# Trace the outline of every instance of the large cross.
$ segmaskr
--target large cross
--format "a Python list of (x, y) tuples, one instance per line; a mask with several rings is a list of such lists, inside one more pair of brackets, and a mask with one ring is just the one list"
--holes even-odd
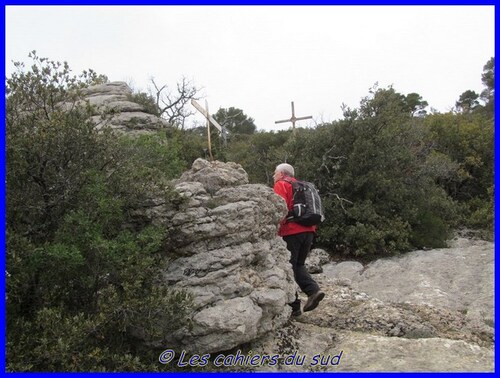
[(300, 117), (295, 117), (294, 107), (294, 103), (292, 100), (291, 104), (292, 112), (292, 117), (289, 119), (285, 120), (275, 121), (275, 124), (288, 122), (292, 122), (293, 133), (295, 134), (295, 122), (300, 120), (311, 119), (312, 119), (312, 116)]
[(222, 135), (224, 147), (226, 144), (227, 130), (218, 123), (210, 114), (208, 110), (208, 104), (209, 103), (205, 102), (207, 108), (205, 109), (198, 103), (193, 99), (191, 99), (191, 103), (199, 112), (203, 114), (207, 121), (207, 129), (208, 147), (208, 151), (211, 159), (213, 162), (213, 158), (211, 150), (210, 124), (214, 125), (219, 131)]
[(223, 133), (223, 129), (215, 119), (210, 115), (208, 111), (201, 106), (198, 102), (193, 99), (191, 99), (191, 104), (211, 123), (219, 130), (219, 132)]

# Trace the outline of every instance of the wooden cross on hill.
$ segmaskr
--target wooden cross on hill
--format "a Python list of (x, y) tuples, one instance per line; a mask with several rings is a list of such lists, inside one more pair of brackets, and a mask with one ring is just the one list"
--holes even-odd
[(193, 99), (191, 99), (191, 103), (199, 112), (203, 114), (207, 121), (207, 130), (208, 146), (208, 150), (210, 157), (212, 161), (214, 160), (212, 155), (211, 148), (211, 144), (210, 123), (218, 129), (222, 136), (224, 145), (226, 145), (226, 139), (227, 133), (226, 129), (219, 124), (210, 114), (208, 108), (208, 104), (209, 103), (205, 102), (207, 108), (205, 109), (198, 103)]
[(294, 107), (294, 103), (292, 100), (291, 104), (292, 112), (292, 116), (290, 119), (284, 120), (275, 121), (275, 124), (288, 122), (292, 122), (293, 133), (295, 134), (295, 122), (300, 120), (311, 119), (312, 119), (312, 116), (299, 117), (295, 117)]

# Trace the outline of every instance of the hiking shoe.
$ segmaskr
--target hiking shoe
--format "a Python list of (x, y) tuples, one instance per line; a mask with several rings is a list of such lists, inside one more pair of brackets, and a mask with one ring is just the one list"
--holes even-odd
[(325, 296), (324, 292), (319, 291), (309, 296), (307, 301), (303, 308), (304, 312), (310, 311), (315, 309), (318, 305), (321, 300), (325, 297)]

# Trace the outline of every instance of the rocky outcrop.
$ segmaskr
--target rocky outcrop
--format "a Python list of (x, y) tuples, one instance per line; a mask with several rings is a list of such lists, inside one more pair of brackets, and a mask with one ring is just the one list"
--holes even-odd
[(183, 329), (173, 335), (168, 335), (168, 344), (193, 353), (207, 353), (229, 349), (256, 339), (283, 326), (290, 314), (290, 308), (286, 304), (294, 298), (295, 284), (289, 262), (289, 253), (284, 242), (276, 236), (278, 222), (287, 213), (284, 201), (267, 186), (249, 184), (246, 172), (238, 165), (233, 163), (211, 162), (199, 159), (194, 162), (191, 170), (185, 173), (175, 183), (175, 188), (187, 202), (174, 212), (156, 210), (155, 219), (169, 228), (174, 255), (164, 269), (163, 278), (171, 287), (188, 291), (195, 298), (192, 316), (192, 327)]
[[(494, 305), (493, 297), (494, 263), (493, 244), (486, 241), (457, 238), (451, 241), (449, 248), (413, 252), (394, 259), (382, 259), (374, 262), (356, 271), (352, 266), (347, 269), (339, 264), (325, 267), (332, 277), (347, 279), (353, 288), (364, 292), (385, 302), (429, 305), (466, 312), (469, 317), (480, 316), (486, 321), (492, 322)], [(388, 285), (388, 276), (399, 285)]]
[(399, 257), (383, 259), (364, 265), (356, 261), (330, 262), (324, 250), (313, 250), (307, 265), (327, 296), (315, 310), (290, 319), (290, 308), (285, 304), (292, 300), (296, 289), (285, 244), (276, 234), (278, 221), (286, 214), (285, 203), (266, 186), (248, 184), (247, 174), (238, 164), (205, 161), (199, 158), (173, 185), (185, 202), (173, 211), (160, 203), (149, 208), (147, 215), (153, 222), (164, 225), (170, 232), (170, 257), (163, 270), (163, 278), (170, 286), (190, 292), (194, 299), (192, 326), (165, 337), (161, 344), (192, 354), (230, 357), (227, 364), (219, 365), (217, 371), (264, 371), (431, 372), (494, 371), (494, 320), (493, 291), (494, 247), (489, 242), (459, 238), (452, 241), (449, 248), (412, 252)]
[(83, 99), (80, 103), (88, 103), (93, 109), (92, 121), (100, 128), (107, 127), (119, 132), (126, 132), (130, 134), (141, 134), (154, 132), (168, 125), (166, 121), (152, 114), (146, 113), (143, 106), (133, 101), (132, 91), (128, 85), (124, 82), (111, 82), (105, 84), (88, 87), (81, 90), (81, 95)]
[(251, 369), (265, 371), (392, 371), (414, 371), (455, 372), (493, 371), (494, 365), (493, 262), (494, 252), (493, 243), (458, 238), (452, 241), (450, 248), (413, 252), (400, 257), (379, 260), (365, 266), (357, 262), (351, 261), (323, 265), (323, 273), (314, 276), (327, 295), (317, 309), (301, 316), (267, 338), (253, 344), (249, 347), (262, 353), (277, 353), (281, 356), (300, 355), (306, 359), (302, 365), (295, 364), (263, 365)]

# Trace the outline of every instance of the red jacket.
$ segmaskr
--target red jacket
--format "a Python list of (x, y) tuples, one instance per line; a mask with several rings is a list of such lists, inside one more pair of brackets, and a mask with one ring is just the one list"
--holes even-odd
[[(285, 217), (280, 223), (278, 234), (280, 236), (285, 236), (292, 235), (300, 233), (309, 232), (315, 232), (317, 227), (315, 226), (304, 226), (296, 222), (287, 222)], [(283, 180), (278, 180), (274, 185), (274, 192), (280, 196), (286, 201), (287, 207), (289, 211), (293, 209), (293, 191), (291, 183)], [(296, 179), (292, 177), (288, 177), (289, 180), (296, 181)]]

